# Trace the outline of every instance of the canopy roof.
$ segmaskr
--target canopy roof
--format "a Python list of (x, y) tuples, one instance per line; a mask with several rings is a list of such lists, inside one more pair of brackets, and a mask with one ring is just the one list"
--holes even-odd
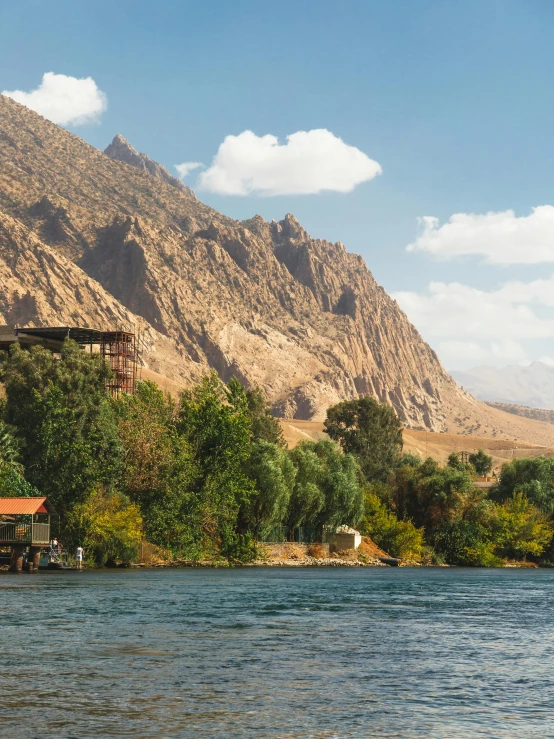
[(11, 498), (0, 498), (0, 514), (9, 515), (16, 515), (42, 513), (56, 513), (53, 507), (48, 501), (46, 497), (15, 497)]
[(133, 334), (126, 331), (104, 331), (90, 328), (74, 327), (69, 327), (27, 327), (15, 329), (16, 334), (24, 334), (44, 339), (49, 339), (63, 342), (66, 338), (70, 338), (81, 344), (99, 344), (110, 339), (122, 341), (131, 341)]

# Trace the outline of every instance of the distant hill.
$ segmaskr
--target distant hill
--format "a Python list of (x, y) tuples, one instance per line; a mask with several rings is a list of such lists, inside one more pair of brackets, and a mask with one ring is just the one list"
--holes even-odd
[(542, 421), (547, 423), (554, 424), (554, 410), (541, 409), (518, 405), (488, 401), (484, 401), (491, 407), (496, 408), (505, 412), (524, 417)]
[(466, 371), (452, 371), (451, 375), (458, 384), (477, 398), (483, 400), (541, 409), (554, 410), (554, 368), (538, 360), (527, 366), (512, 365), (501, 368), (483, 365)]

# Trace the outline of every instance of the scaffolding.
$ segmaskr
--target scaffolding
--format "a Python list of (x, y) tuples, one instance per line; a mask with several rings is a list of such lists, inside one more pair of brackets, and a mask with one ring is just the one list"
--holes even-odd
[(112, 370), (113, 374), (106, 384), (108, 391), (115, 396), (122, 392), (129, 394), (134, 394), (137, 371), (137, 344), (134, 333), (122, 331), (103, 331), (101, 335), (100, 348), (100, 353)]

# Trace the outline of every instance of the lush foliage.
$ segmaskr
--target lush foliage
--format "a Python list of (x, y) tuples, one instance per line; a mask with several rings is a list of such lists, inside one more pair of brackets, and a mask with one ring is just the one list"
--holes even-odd
[(130, 503), (128, 499), (120, 493), (111, 493), (99, 487), (87, 499), (72, 508), (67, 517), (67, 530), (73, 540), (81, 542), (87, 557), (100, 564), (117, 560), (131, 560), (136, 557), (143, 537), (142, 519), (138, 505)]
[(399, 520), (395, 514), (384, 504), (377, 493), (370, 486), (365, 493), (365, 512), (361, 529), (363, 533), (370, 537), (379, 547), (392, 556), (406, 559), (419, 560), (424, 548), (424, 533), (422, 528), (418, 528), (409, 520)]
[(122, 449), (109, 399), (104, 390), (109, 371), (98, 355), (85, 354), (74, 342), (65, 342), (60, 359), (56, 359), (50, 351), (37, 347), (27, 351), (15, 345), (11, 348), (8, 360), (3, 363), (0, 378), (6, 389), (5, 420), (15, 428), (21, 441), (21, 457), (27, 480), (51, 500), (63, 516), (70, 506), (85, 500), (97, 484), (112, 484), (121, 472)]
[(382, 404), (371, 398), (366, 397), (356, 400), (341, 402), (328, 410), (324, 428), (331, 439), (339, 442), (344, 452), (355, 456), (367, 481), (386, 480), (398, 461), (403, 446), (401, 424), (392, 407), (386, 404)]
[(478, 475), (483, 477), (488, 476), (492, 469), (493, 463), (492, 457), (484, 453), (483, 449), (479, 449), (478, 452), (469, 455), (469, 462), (473, 467)]
[(257, 441), (252, 446), (247, 466), (247, 472), (255, 487), (247, 502), (243, 506), (241, 518), (244, 527), (254, 533), (255, 537), (259, 538), (263, 528), (281, 524), (286, 518), (295, 481), (296, 470), (290, 457), (283, 448), (267, 441)]
[(251, 430), (253, 441), (266, 441), (281, 447), (286, 448), (286, 444), (281, 427), (278, 421), (272, 414), (264, 395), (259, 388), (253, 388), (246, 391), (247, 411), (251, 424)]
[(255, 542), (276, 525), (294, 533), (301, 526), (313, 540), (321, 540), (326, 530), (343, 525), (356, 526), (392, 556), (474, 566), (495, 566), (508, 559), (554, 562), (554, 459), (519, 459), (505, 464), (491, 492), (476, 487), (475, 477), (489, 475), (493, 460), (480, 449), (463, 462), (460, 454), (451, 454), (446, 465), (403, 452), (401, 426), (391, 407), (367, 398), (340, 403), (328, 411), (325, 427), (330, 439), (302, 442), (287, 450), (281, 430), (259, 388), (244, 389), (235, 378), (224, 384), (213, 373), (175, 400), (150, 382), (139, 383), (135, 394), (110, 398), (105, 389), (111, 373), (98, 355), (85, 353), (68, 340), (59, 359), (40, 347), (28, 351), (15, 347), (0, 359), (0, 378), (6, 394), (0, 401), (0, 496), (47, 495), (60, 513), (60, 535), (66, 547), (83, 546), (89, 561), (132, 560), (144, 540), (192, 560), (214, 555), (244, 562), (256, 556)]

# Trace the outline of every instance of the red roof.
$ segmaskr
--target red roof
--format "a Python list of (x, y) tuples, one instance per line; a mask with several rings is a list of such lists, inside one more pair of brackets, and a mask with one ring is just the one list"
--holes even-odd
[(16, 515), (42, 513), (54, 513), (52, 505), (48, 502), (46, 497), (13, 497), (11, 498), (0, 498), (0, 515)]

